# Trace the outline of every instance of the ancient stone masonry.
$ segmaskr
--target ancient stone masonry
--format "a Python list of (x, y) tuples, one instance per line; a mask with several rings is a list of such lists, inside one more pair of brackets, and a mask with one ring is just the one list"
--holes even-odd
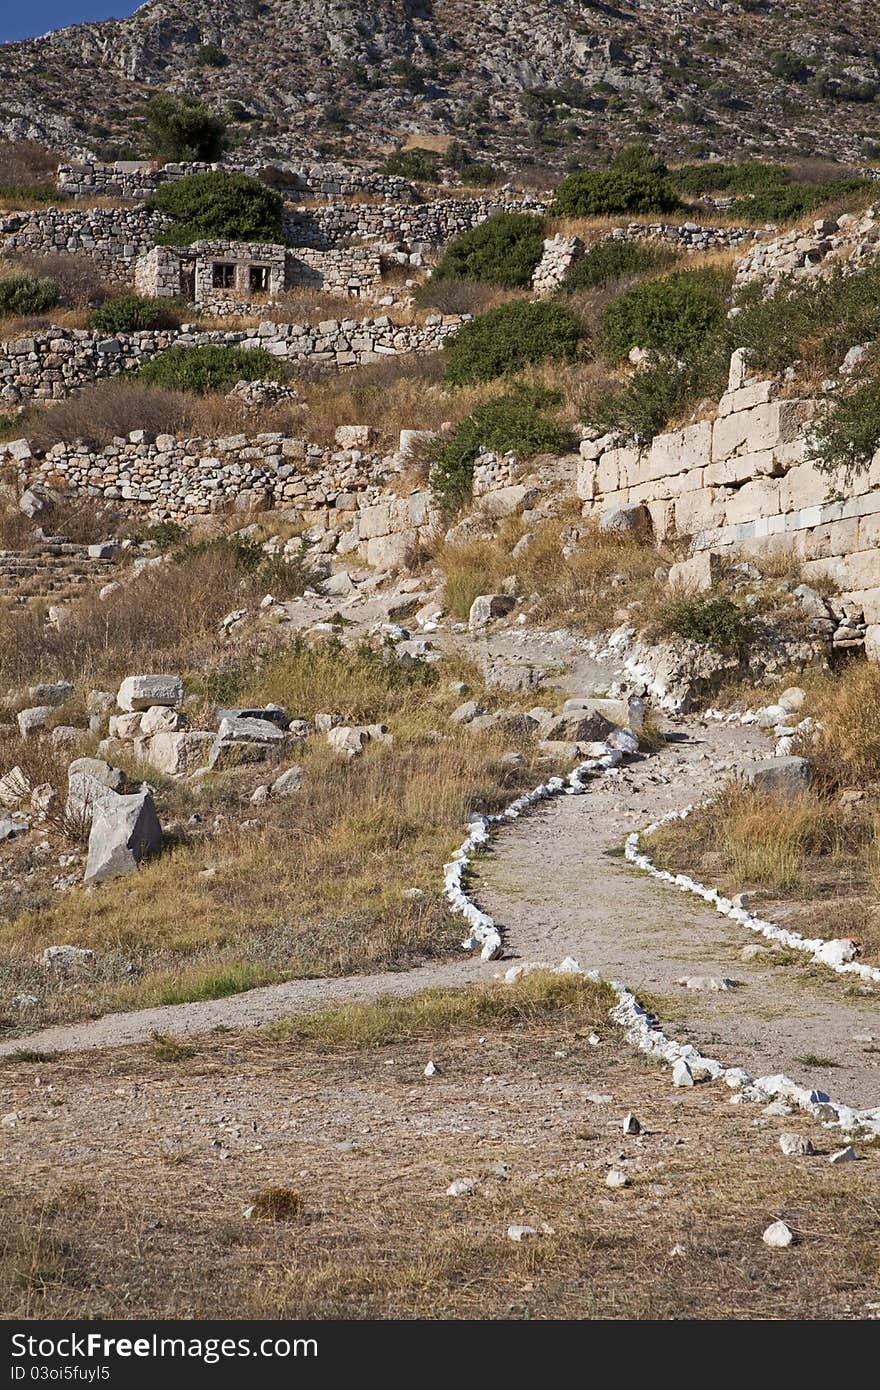
[(389, 204), (380, 205), (333, 203), (317, 208), (298, 208), (287, 210), (285, 221), (285, 235), (292, 246), (336, 247), (350, 240), (407, 247), (414, 251), (438, 249), (460, 234), (501, 212), (532, 212), (543, 215), (547, 204), (527, 195), (512, 196), (448, 199), (411, 205)]
[(462, 316), (430, 315), (423, 324), (397, 325), (389, 317), (321, 321), (316, 325), (264, 322), (254, 329), (231, 331), (201, 331), (186, 324), (179, 330), (152, 330), (106, 337), (95, 331), (50, 327), (18, 339), (0, 342), (0, 401), (18, 403), (23, 401), (60, 399), (87, 383), (136, 368), (172, 345), (193, 346), (216, 344), (260, 348), (279, 358), (333, 368), (364, 365), (397, 354), (438, 351), (446, 337), (460, 327)]
[(77, 210), (49, 208), (31, 212), (16, 212), (0, 218), (0, 255), (88, 254), (107, 280), (126, 286), (130, 285), (136, 260), (155, 244), (157, 234), (165, 223), (164, 217), (141, 208), (120, 209), (94, 208)]
[(724, 247), (736, 247), (752, 241), (758, 241), (772, 234), (769, 230), (737, 226), (713, 227), (694, 222), (679, 223), (631, 223), (626, 226), (613, 229), (606, 239), (613, 240), (635, 240), (644, 239), (665, 242), (680, 250), (698, 252)]
[(784, 280), (791, 278), (795, 280), (830, 274), (835, 267), (849, 274), (864, 268), (866, 263), (876, 256), (880, 242), (880, 225), (873, 207), (860, 214), (845, 214), (836, 219), (819, 219), (808, 229), (796, 229), (778, 237), (762, 241), (737, 262), (735, 285), (739, 288), (756, 280), (765, 281), (767, 295), (773, 294)]
[[(60, 165), (57, 172), (57, 188), (60, 195), (79, 200), (106, 197), (130, 200), (144, 200), (163, 183), (176, 181), (189, 175), (229, 168), (253, 177), (259, 176), (261, 166), (231, 156), (223, 165), (197, 162), (159, 165), (152, 161), (118, 161), (114, 163), (87, 162)], [(349, 169), (333, 164), (308, 166), (297, 168), (283, 162), (277, 166), (297, 193), (313, 197), (354, 197), (365, 194), (403, 202), (415, 199), (415, 190), (407, 180), (397, 176)]]
[(424, 489), (402, 496), (383, 485), (401, 471), (400, 455), (382, 457), (357, 449), (331, 450), (277, 433), (243, 434), (214, 440), (186, 439), (137, 431), (97, 451), (77, 443), (58, 443), (43, 454), (34, 454), (25, 438), (0, 446), (0, 465), (14, 465), (22, 487), (61, 490), (76, 495), (90, 495), (145, 508), (152, 520), (183, 520), (196, 514), (283, 508), (322, 536), (322, 551), (337, 549), (383, 567), (402, 563), (407, 552), (428, 535), (439, 520)]
[(542, 256), (532, 275), (532, 290), (536, 297), (543, 298), (555, 292), (563, 283), (572, 265), (584, 254), (584, 244), (579, 237), (566, 237), (562, 234), (544, 240)]
[(202, 308), (212, 308), (214, 304), (266, 302), (274, 300), (286, 287), (286, 248), (275, 244), (201, 240), (186, 246), (156, 246), (139, 258), (134, 267), (134, 286), (139, 293), (160, 298), (182, 298)]
[[(817, 401), (781, 397), (781, 383), (748, 377), (745, 354), (740, 350), (732, 356), (728, 388), (719, 402), (717, 416), (656, 437), (646, 449), (622, 448), (609, 436), (582, 442), (577, 489), (587, 515), (627, 507), (645, 507), (658, 541), (674, 535), (688, 537), (695, 557), (710, 552), (749, 554), (785, 550), (799, 563), (805, 581), (828, 578), (838, 585), (843, 599), (834, 601), (855, 628), (867, 623), (866, 648), (869, 656), (880, 657), (880, 451), (866, 470), (852, 478), (825, 472), (810, 460), (809, 426)], [(707, 559), (699, 566), (711, 578)]]

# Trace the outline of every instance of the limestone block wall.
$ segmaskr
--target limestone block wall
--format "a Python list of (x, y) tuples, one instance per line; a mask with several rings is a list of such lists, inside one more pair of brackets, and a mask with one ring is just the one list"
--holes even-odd
[(336, 247), (350, 241), (407, 246), (411, 249), (439, 249), (456, 236), (500, 212), (546, 212), (546, 204), (526, 194), (519, 196), (503, 196), (439, 200), (413, 205), (386, 203), (381, 205), (338, 203), (329, 203), (326, 207), (289, 209), (285, 216), (285, 233), (292, 246)]
[(733, 355), (728, 388), (719, 402), (716, 417), (655, 437), (646, 449), (618, 447), (611, 437), (583, 441), (576, 488), (587, 515), (597, 515), (614, 508), (641, 504), (647, 509), (658, 542), (673, 536), (689, 538), (692, 552), (763, 553), (784, 549), (800, 562), (805, 581), (827, 576), (839, 586), (849, 615), (877, 628), (876, 650), (880, 656), (880, 450), (868, 468), (853, 478), (826, 472), (811, 461), (807, 427), (818, 402), (784, 397), (778, 381), (749, 378), (742, 351)]
[(131, 370), (175, 344), (190, 346), (214, 344), (261, 348), (285, 360), (341, 369), (368, 364), (387, 356), (440, 350), (445, 339), (465, 321), (462, 315), (429, 315), (423, 324), (397, 325), (387, 316), (360, 319), (326, 320), (315, 324), (263, 322), (254, 330), (200, 331), (186, 324), (180, 329), (144, 331), (107, 337), (93, 330), (73, 330), (52, 326), (21, 338), (0, 342), (0, 401), (17, 404), (31, 400), (57, 400), (92, 382)]

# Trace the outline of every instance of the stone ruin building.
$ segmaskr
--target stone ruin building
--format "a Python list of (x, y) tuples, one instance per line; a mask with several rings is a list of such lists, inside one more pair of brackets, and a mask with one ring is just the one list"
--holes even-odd
[(243, 308), (273, 301), (288, 285), (288, 253), (285, 247), (269, 243), (250, 243), (219, 240), (201, 240), (186, 246), (156, 245), (137, 259), (134, 268), (134, 287), (138, 293), (155, 298), (181, 299), (200, 308), (234, 306)]

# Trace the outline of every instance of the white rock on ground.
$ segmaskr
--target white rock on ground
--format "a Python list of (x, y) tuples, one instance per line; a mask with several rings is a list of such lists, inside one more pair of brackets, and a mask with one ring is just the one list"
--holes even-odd
[(638, 1119), (632, 1113), (628, 1113), (623, 1120), (623, 1131), (624, 1135), (638, 1135), (641, 1131), (641, 1125)]
[(774, 1222), (764, 1230), (762, 1238), (765, 1244), (772, 1248), (781, 1249), (786, 1248), (792, 1245), (794, 1238), (792, 1231), (782, 1220)]
[(94, 805), (84, 880), (88, 883), (97, 883), (134, 872), (145, 855), (157, 851), (161, 845), (161, 829), (151, 794), (146, 791), (101, 801)]
[(813, 1155), (815, 1151), (810, 1140), (806, 1137), (794, 1132), (783, 1132), (779, 1137), (779, 1144), (783, 1154), (787, 1156)]
[(457, 1197), (468, 1195), (473, 1192), (477, 1184), (477, 1180), (473, 1178), (460, 1178), (454, 1180), (447, 1189), (447, 1195)]
[(673, 1085), (677, 1087), (691, 1087), (695, 1084), (693, 1074), (690, 1067), (685, 1061), (680, 1059), (676, 1061), (673, 1067), (672, 1074)]
[(183, 683), (180, 676), (164, 674), (146, 674), (126, 677), (121, 684), (117, 696), (117, 702), (119, 709), (125, 712), (146, 711), (152, 706), (176, 707), (183, 702)]
[(509, 1240), (516, 1243), (520, 1243), (537, 1237), (538, 1233), (535, 1227), (524, 1225), (511, 1224), (507, 1229), (507, 1235)]
[(612, 1169), (607, 1173), (605, 1181), (607, 1186), (614, 1188), (622, 1188), (630, 1185), (630, 1180), (626, 1174), (621, 1170), (617, 1169)]

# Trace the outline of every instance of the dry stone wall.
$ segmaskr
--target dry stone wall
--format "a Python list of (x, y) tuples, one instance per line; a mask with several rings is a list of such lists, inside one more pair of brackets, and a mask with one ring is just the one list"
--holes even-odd
[(262, 322), (256, 329), (232, 331), (200, 331), (186, 324), (179, 330), (158, 330), (106, 336), (94, 331), (50, 327), (21, 338), (0, 342), (0, 401), (15, 404), (27, 401), (60, 399), (91, 382), (134, 369), (171, 346), (235, 345), (247, 348), (262, 348), (281, 359), (332, 368), (352, 367), (373, 363), (387, 356), (437, 351), (464, 320), (461, 316), (431, 315), (422, 324), (398, 325), (385, 315), (376, 318), (329, 320), (314, 324)]
[(610, 436), (583, 441), (576, 489), (588, 515), (601, 515), (618, 508), (645, 507), (658, 541), (674, 536), (689, 537), (693, 554), (709, 552), (749, 554), (787, 551), (799, 562), (805, 581), (829, 578), (841, 589), (845, 615), (868, 625), (866, 651), (880, 658), (880, 451), (866, 470), (852, 478), (824, 471), (811, 460), (808, 424), (816, 409), (816, 400), (782, 397), (781, 382), (749, 378), (743, 351), (733, 354), (728, 389), (720, 399), (716, 417), (655, 437), (646, 449), (620, 448)]
[(460, 234), (501, 212), (532, 212), (543, 215), (547, 204), (528, 195), (512, 196), (448, 199), (410, 205), (390, 203), (376, 204), (331, 203), (324, 207), (290, 209), (285, 216), (285, 233), (291, 245), (328, 248), (354, 241), (409, 247), (413, 251), (438, 249)]
[[(225, 164), (190, 162), (159, 165), (152, 161), (119, 161), (112, 163), (89, 161), (59, 165), (56, 184), (60, 196), (80, 200), (107, 197), (130, 200), (144, 200), (163, 183), (176, 181), (189, 175), (234, 167), (236, 171), (257, 178), (262, 167), (249, 162), (231, 159)], [(334, 165), (316, 165), (297, 168), (282, 164), (276, 166), (299, 194), (314, 197), (353, 197), (365, 194), (400, 201), (411, 201), (416, 195), (413, 187), (406, 179), (396, 176), (348, 169)]]
[(16, 212), (0, 218), (0, 251), (4, 256), (60, 254), (84, 254), (90, 257), (106, 279), (117, 284), (127, 286), (131, 283), (135, 261), (154, 246), (158, 232), (165, 224), (164, 217), (141, 208), (117, 209), (104, 208), (72, 209), (47, 208), (31, 212)]

